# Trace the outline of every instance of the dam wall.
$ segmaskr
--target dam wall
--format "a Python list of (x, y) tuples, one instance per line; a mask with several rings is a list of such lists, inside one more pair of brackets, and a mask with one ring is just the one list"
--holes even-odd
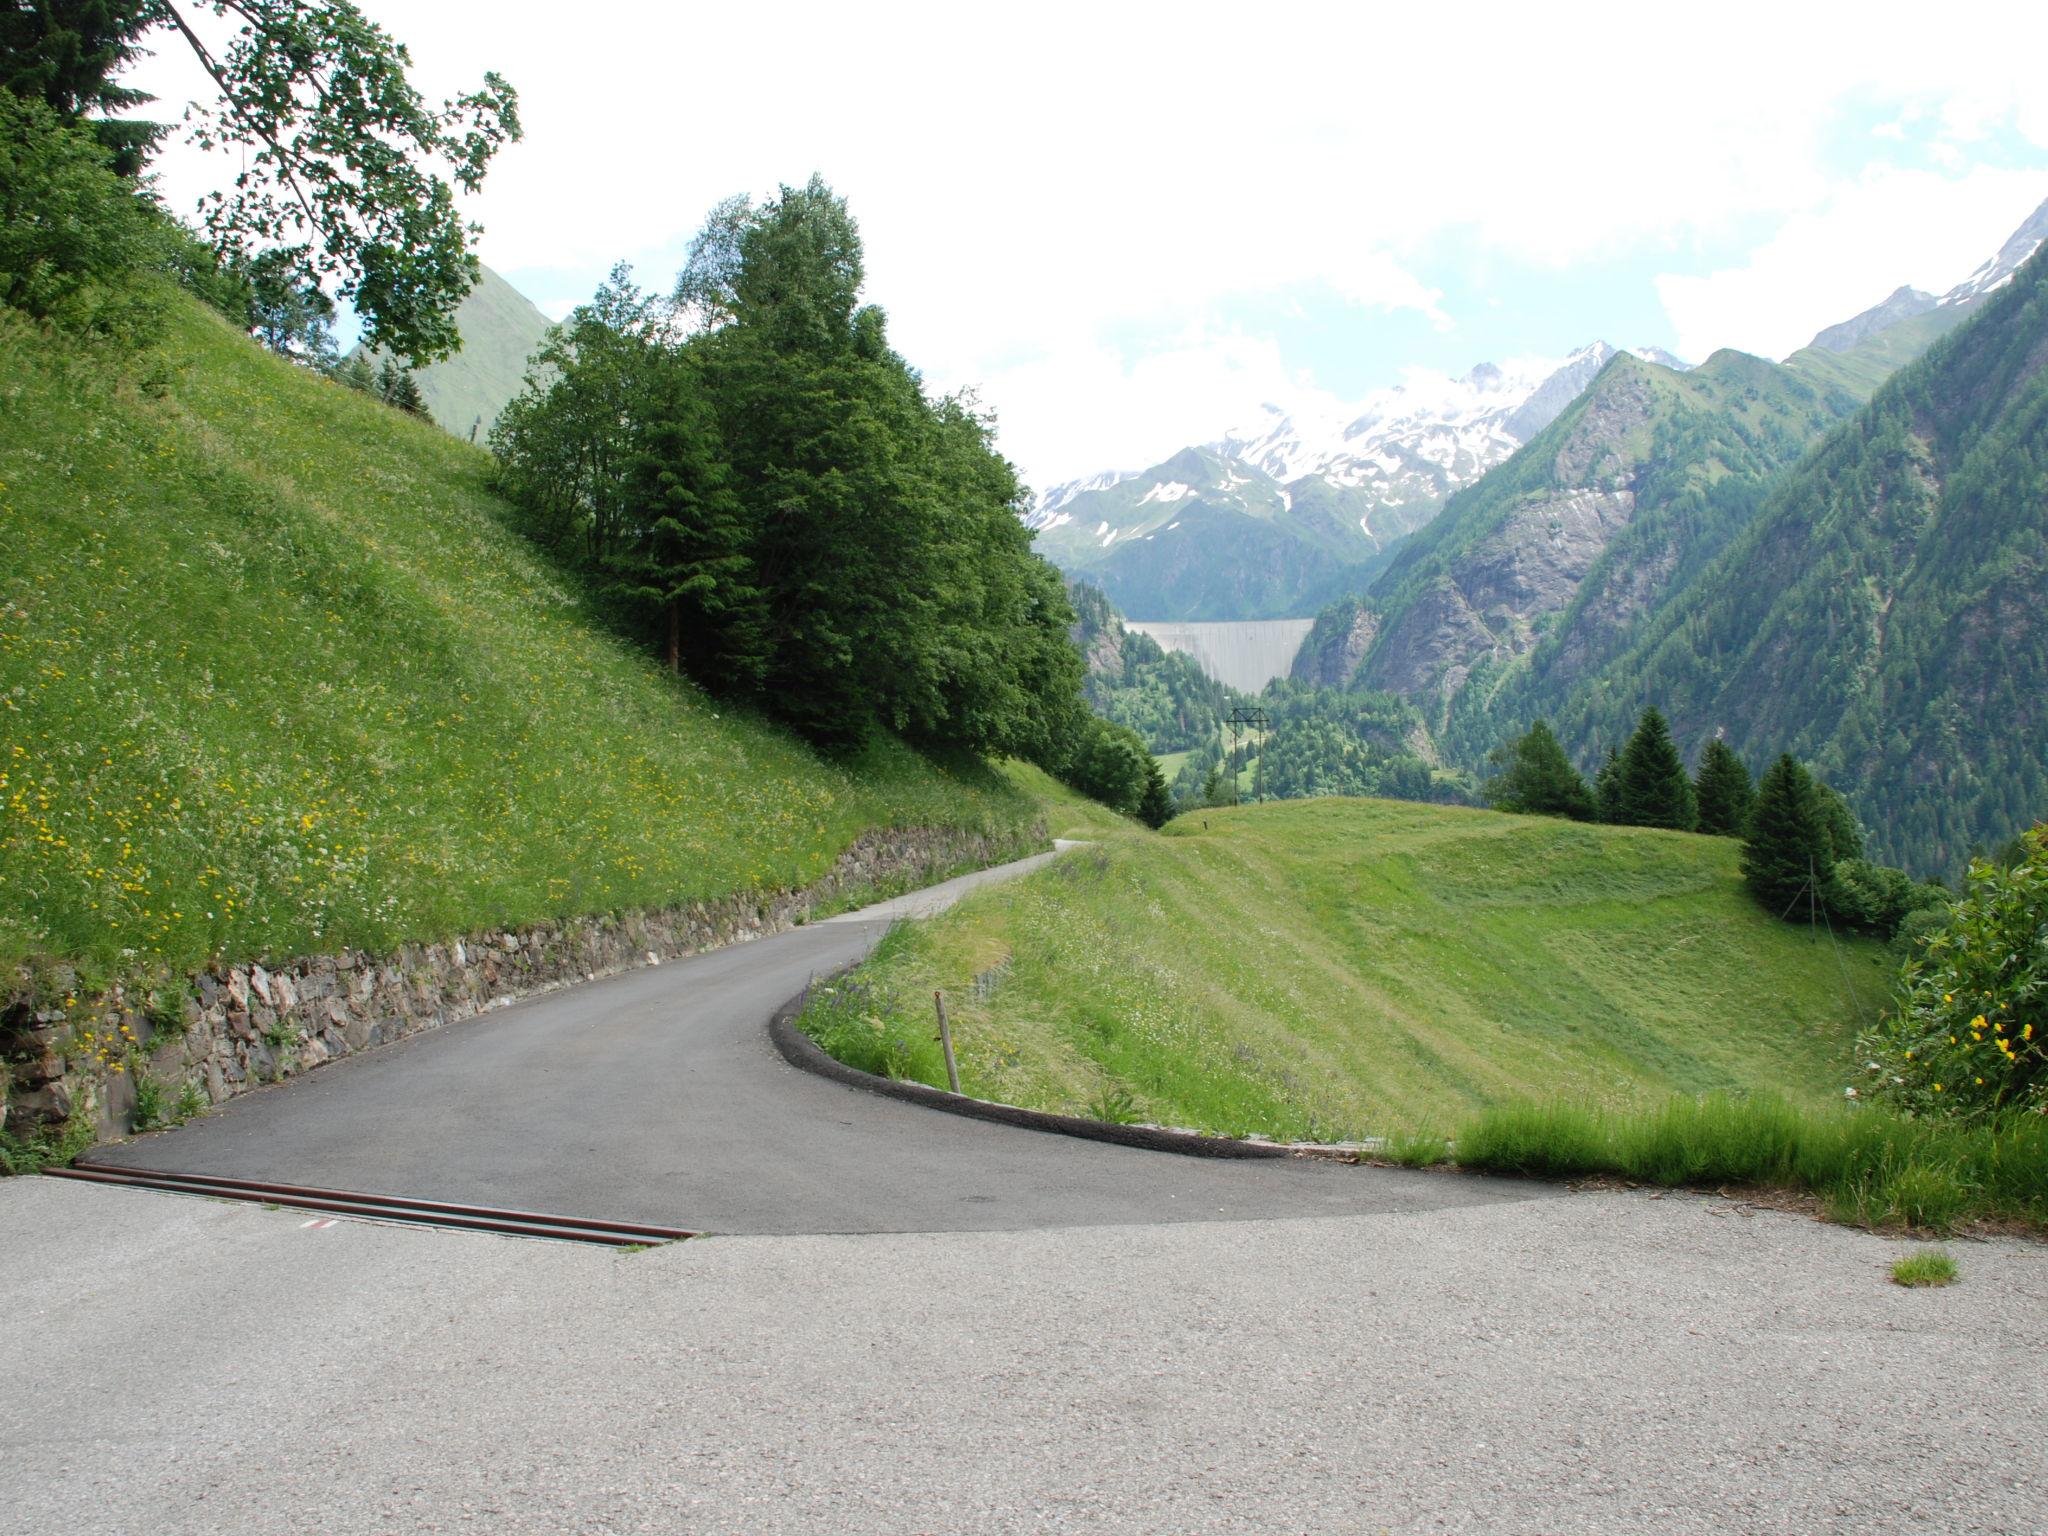
[(1125, 629), (1148, 636), (1164, 648), (1189, 655), (1210, 676), (1241, 692), (1256, 694), (1273, 678), (1287, 675), (1298, 649), (1314, 623), (1310, 618), (1249, 621), (1179, 622), (1125, 620)]

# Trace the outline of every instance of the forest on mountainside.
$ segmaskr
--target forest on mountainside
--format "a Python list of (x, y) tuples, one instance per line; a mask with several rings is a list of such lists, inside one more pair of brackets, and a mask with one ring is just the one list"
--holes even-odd
[(1952, 873), (1970, 852), (2002, 844), (2048, 809), (2048, 440), (2048, 251), (2035, 257), (1971, 319), (1890, 380), (1867, 407), (1775, 489), (1753, 522), (1708, 569), (1673, 593), (1623, 652), (1557, 700), (1559, 735), (1583, 752), (1616, 738), (1645, 699), (1662, 703), (1687, 744), (1721, 729), (1741, 751), (1782, 745), (1847, 794), (1870, 827), (1874, 851), (1921, 874)]

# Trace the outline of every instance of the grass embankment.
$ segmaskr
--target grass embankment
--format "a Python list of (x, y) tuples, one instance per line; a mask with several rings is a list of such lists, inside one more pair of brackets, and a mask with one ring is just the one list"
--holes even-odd
[(944, 918), (893, 934), (860, 975), (857, 999), (821, 998), (819, 1027), (835, 1029), (839, 1046), (927, 1082), (944, 1082), (928, 1024), (932, 989), (947, 990), (967, 1093), (1072, 1114), (1119, 1106), (1136, 1118), (1229, 1134), (1331, 1139), (1406, 1132), (1449, 1134), (1488, 1106), (1551, 1096), (1619, 1110), (1712, 1091), (1775, 1090), (1810, 1108), (1841, 1097), (1854, 1029), (1882, 999), (1888, 973), (1878, 945), (1845, 940), (1840, 951), (1760, 912), (1740, 884), (1733, 841), (1396, 802), (1324, 800), (1195, 812), (1156, 837), (1105, 828), (1099, 843), (1026, 880), (977, 894)]
[(45, 954), (110, 974), (193, 970), (212, 960), (394, 943), (580, 913), (643, 908), (814, 879), (863, 831), (882, 825), (952, 825), (1010, 835), (1038, 814), (1026, 793), (979, 767), (952, 775), (893, 745), (845, 767), (822, 761), (783, 732), (720, 708), (601, 632), (574, 596), (502, 523), (482, 452), (273, 357), (180, 298), (161, 346), (132, 358), (87, 349), (0, 315), (0, 840), (0, 966)]
[(1398, 1160), (1417, 1165), (1453, 1160), (1462, 1167), (1557, 1177), (1607, 1176), (1660, 1185), (1751, 1186), (1811, 1193), (1831, 1219), (1866, 1226), (1947, 1230), (1966, 1222), (1992, 1222), (2048, 1231), (2048, 1118), (2033, 1114), (1967, 1122), (1908, 1118), (1880, 1106), (1799, 1108), (1772, 1094), (1743, 1099), (1711, 1094), (1628, 1114), (1560, 1103), (1498, 1107), (1484, 1112), (1460, 1128), (1451, 1147), (1417, 1138), (1394, 1147)]

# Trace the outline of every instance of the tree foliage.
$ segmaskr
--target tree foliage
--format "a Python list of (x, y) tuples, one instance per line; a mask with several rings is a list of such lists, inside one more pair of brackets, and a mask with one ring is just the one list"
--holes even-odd
[[(2040, 251), (1921, 358), (1893, 375), (1863, 409), (1763, 488), (1751, 509), (1663, 552), (1692, 551), (1668, 576), (1653, 546), (1609, 590), (1626, 590), (1626, 577), (1656, 570), (1663, 597), (1591, 657), (1578, 646), (1585, 633), (1566, 621), (1523, 668), (1531, 682), (1504, 684), (1496, 708), (1546, 712), (1573, 751), (1611, 736), (1645, 700), (1656, 699), (1684, 738), (1724, 729), (1730, 746), (1756, 763), (1787, 749), (1847, 793), (1869, 821), (1872, 856), (1924, 875), (1960, 868), (1972, 851), (2000, 843), (2048, 811), (2048, 624), (2048, 562), (2042, 555), (2048, 488), (2048, 250)], [(1606, 611), (1595, 573), (1577, 598), (1589, 617)], [(1629, 540), (1648, 537), (1641, 486)], [(1475, 680), (1460, 699), (1485, 693)]]
[(1088, 667), (1084, 688), (1089, 705), (1106, 718), (1132, 727), (1156, 754), (1179, 752), (1217, 741), (1233, 697), (1230, 688), (1207, 675), (1190, 655), (1165, 649), (1139, 631), (1128, 630), (1102, 590), (1087, 582), (1069, 581), (1066, 592), (1077, 617), (1072, 636)]
[(1598, 804), (1580, 772), (1572, 765), (1546, 721), (1538, 720), (1508, 747), (1495, 752), (1500, 769), (1485, 787), (1489, 801), (1497, 809), (1524, 814), (1560, 816), (1589, 822), (1598, 818)]
[(43, 102), (63, 123), (81, 126), (94, 137), (111, 169), (122, 178), (136, 176), (163, 126), (122, 116), (152, 100), (147, 94), (118, 84), (113, 77), (140, 54), (139, 37), (147, 26), (152, 0), (14, 0), (0, 9), (0, 91)]
[[(62, 117), (78, 122), (95, 111), (124, 111), (148, 99), (113, 79), (152, 34), (173, 34), (189, 47), (218, 93), (186, 114), (201, 149), (235, 151), (242, 165), (231, 186), (205, 195), (201, 219), (220, 256), (239, 266), (263, 258), (290, 274), (297, 289), (327, 289), (350, 301), (363, 321), (365, 345), (421, 362), (448, 355), (460, 345), (452, 315), (480, 271), (472, 248), (478, 229), (456, 209), (455, 191), (476, 192), (497, 150), (520, 135), (516, 94), (503, 77), (487, 72), (478, 88), (432, 106), (410, 85), (408, 50), (346, 0), (19, 0), (0, 13), (5, 65), (0, 80), (14, 96), (40, 98)], [(119, 171), (134, 175), (158, 132), (154, 124), (93, 117), (91, 125)]]
[(816, 179), (758, 206), (736, 199), (714, 210), (672, 298), (642, 293), (624, 266), (553, 335), (492, 436), (504, 486), (534, 538), (583, 571), (627, 628), (712, 690), (752, 700), (825, 746), (850, 749), (882, 729), (929, 748), (1024, 755), (1075, 781), (1115, 786), (1113, 803), (1136, 814), (1144, 789), (1142, 766), (1113, 763), (1124, 743), (1084, 729), (1080, 660), (1066, 633), (1073, 620), (1058, 574), (1031, 553), (1016, 473), (994, 448), (992, 424), (969, 396), (933, 397), (888, 342), (883, 312), (860, 303), (861, 244), (846, 204)]
[(1616, 823), (1690, 831), (1697, 826), (1698, 814), (1694, 791), (1663, 715), (1653, 706), (1645, 709), (1619, 760), (1611, 819)]
[(1767, 770), (1759, 786), (1739, 864), (1750, 889), (1766, 908), (1784, 917), (1803, 893), (1818, 896), (1812, 885), (1830, 866), (1831, 850), (1819, 809), (1815, 785), (1809, 772), (1788, 754), (1783, 754)]
[(105, 148), (82, 129), (69, 126), (40, 101), (0, 91), (0, 301), (43, 319), (54, 315), (84, 289), (149, 264), (159, 252), (162, 222), (107, 165)]
[(1709, 835), (1739, 837), (1745, 832), (1755, 797), (1755, 790), (1748, 768), (1720, 737), (1710, 738), (1703, 751), (1695, 783), (1695, 793), (1698, 810), (1698, 831)]

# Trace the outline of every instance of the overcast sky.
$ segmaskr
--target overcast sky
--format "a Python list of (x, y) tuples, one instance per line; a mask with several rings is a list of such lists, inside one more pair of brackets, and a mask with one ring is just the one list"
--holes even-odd
[[(365, 9), (412, 48), (417, 84), (438, 97), (496, 68), (519, 89), (526, 139), (502, 154), (472, 212), (485, 226), (481, 256), (551, 314), (565, 314), (621, 258), (663, 288), (713, 202), (821, 173), (850, 201), (867, 245), (870, 299), (887, 309), (896, 346), (941, 390), (972, 385), (998, 413), (1002, 446), (1037, 486), (1107, 467), (1140, 467), (1249, 418), (1260, 404), (1351, 400), (1418, 367), (1459, 374), (1480, 360), (1561, 354), (1589, 340), (1664, 345), (1696, 361), (1724, 345), (1778, 357), (1905, 282), (1939, 292), (1968, 274), (2048, 193), (2048, 7), (1715, 6), (1341, 6), (711, 6), (365, 1)], [(168, 46), (133, 78), (172, 104), (198, 88)], [(202, 180), (188, 150), (164, 161), (171, 199), (190, 199)]]

